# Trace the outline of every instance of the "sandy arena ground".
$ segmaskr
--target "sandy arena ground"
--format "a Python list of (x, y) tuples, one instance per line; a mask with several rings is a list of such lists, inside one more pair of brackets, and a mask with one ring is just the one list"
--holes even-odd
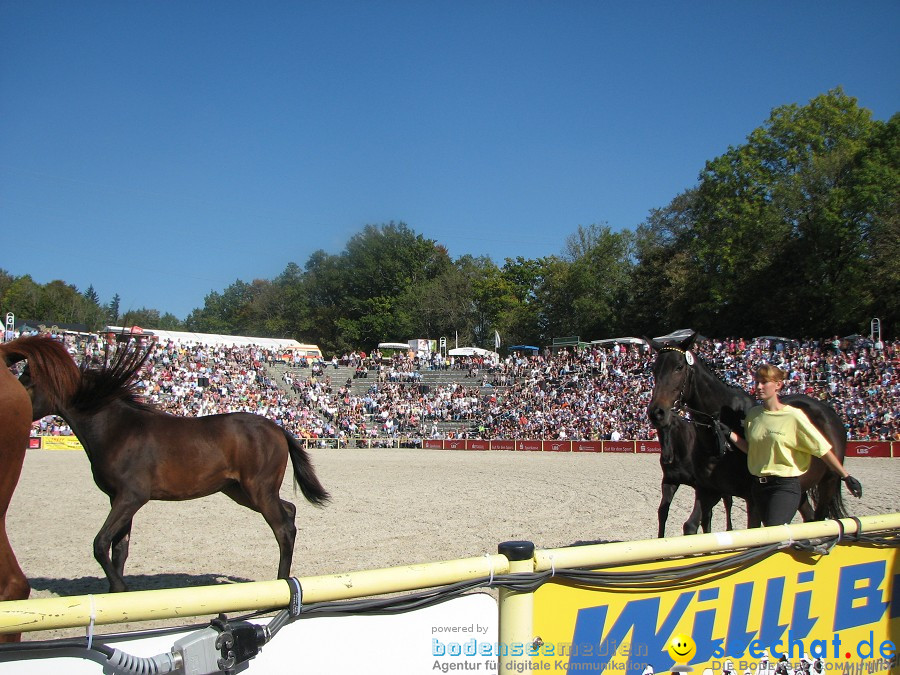
[[(497, 543), (517, 539), (531, 540), (539, 547), (557, 547), (585, 541), (650, 539), (656, 536), (661, 473), (657, 455), (577, 454), (371, 449), (311, 450), (316, 472), (334, 499), (326, 509), (314, 508), (293, 491), (289, 471), (281, 495), (297, 504), (297, 540), (292, 571), (295, 576), (320, 575), (497, 553)], [(92, 554), (92, 540), (108, 513), (108, 500), (93, 483), (87, 458), (81, 451), (29, 451), (8, 517), (8, 529), (15, 552), (32, 585), (32, 598), (107, 592), (107, 582)], [(275, 539), (262, 517), (220, 495), (186, 502), (150, 502), (135, 517), (130, 556), (124, 572), (132, 590), (272, 579), (276, 576), (278, 554)], [(864, 497), (857, 501), (844, 490), (845, 502), (853, 515), (883, 514), (900, 510), (900, 459), (850, 458), (846, 466), (863, 484)], [(667, 534), (678, 535), (692, 505), (693, 491), (683, 486), (672, 506)], [(735, 523), (739, 528), (747, 522), (742, 502), (735, 504)], [(714, 529), (725, 530), (722, 507), (715, 512)], [(56, 632), (30, 638), (39, 639), (64, 635)], [(64, 633), (83, 636), (83, 629)], [(100, 627), (104, 633), (121, 627)]]

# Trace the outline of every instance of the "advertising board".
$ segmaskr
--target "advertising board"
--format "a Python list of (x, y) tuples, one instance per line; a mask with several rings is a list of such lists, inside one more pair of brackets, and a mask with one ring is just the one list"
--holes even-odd
[(571, 452), (572, 446), (572, 441), (557, 441), (543, 441), (543, 451), (548, 452)]
[(635, 441), (621, 441), (603, 441), (603, 453), (635, 453)]
[(847, 443), (846, 452), (846, 457), (891, 457), (891, 442), (887, 441), (858, 441)]
[(538, 440), (520, 440), (516, 442), (516, 451), (541, 451), (543, 448), (542, 441)]
[[(604, 569), (604, 572), (666, 571), (669, 582), (646, 582), (643, 588), (596, 588), (554, 580), (535, 591), (534, 632), (542, 644), (533, 651), (533, 670), (568, 672), (620, 672), (641, 674), (649, 664), (656, 673), (690, 667), (695, 672), (769, 672), (783, 655), (789, 663), (788, 672), (800, 672), (801, 658), (818, 659), (824, 672), (855, 673), (897, 672), (896, 642), (900, 633), (900, 607), (895, 590), (900, 573), (896, 548), (838, 545), (827, 556), (788, 548), (725, 576), (711, 572), (704, 577), (673, 583), (672, 571), (698, 562), (720, 560), (722, 554)], [(693, 652), (676, 661), (670, 647), (676, 639), (693, 646)]]

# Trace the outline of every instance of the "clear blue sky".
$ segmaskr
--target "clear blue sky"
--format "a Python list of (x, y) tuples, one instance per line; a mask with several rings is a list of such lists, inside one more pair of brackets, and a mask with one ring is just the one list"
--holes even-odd
[(558, 254), (578, 226), (596, 223), (631, 229), (696, 181), (704, 162), (741, 143), (780, 104), (802, 104), (838, 85), (881, 120), (900, 110), (900, 2), (765, 2), (403, 1), (329, 2), (0, 0), (0, 268), (45, 283), (59, 278), (84, 290), (92, 284), (105, 304), (119, 292), (122, 310), (153, 307), (183, 318), (212, 290), (221, 291), (236, 280), (273, 279), (292, 261), (302, 266), (317, 248), (337, 254), (363, 225), (399, 221), (448, 248), (451, 256), (488, 254), (500, 265), (506, 257)]

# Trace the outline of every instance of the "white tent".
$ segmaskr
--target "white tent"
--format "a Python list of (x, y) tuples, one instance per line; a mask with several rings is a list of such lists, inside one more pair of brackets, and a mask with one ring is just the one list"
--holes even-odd
[[(160, 343), (172, 342), (178, 344), (198, 344), (214, 346), (257, 346), (270, 349), (288, 349), (300, 347), (300, 343), (293, 339), (285, 339), (198, 333), (179, 331), (172, 331), (156, 329), (145, 329), (142, 334), (155, 336)], [(107, 326), (104, 332), (120, 333), (129, 334), (132, 329), (113, 326)]]
[(492, 360), (499, 361), (499, 353), (476, 347), (460, 347), (458, 348), (451, 349), (447, 352), (449, 356), (481, 356)]
[(412, 351), (410, 345), (406, 343), (394, 342), (382, 342), (378, 344), (378, 350), (385, 349), (397, 350)]
[(630, 337), (620, 337), (618, 338), (610, 338), (606, 339), (592, 340), (590, 344), (604, 346), (611, 346), (617, 343), (620, 344), (637, 345), (647, 343), (642, 338)]

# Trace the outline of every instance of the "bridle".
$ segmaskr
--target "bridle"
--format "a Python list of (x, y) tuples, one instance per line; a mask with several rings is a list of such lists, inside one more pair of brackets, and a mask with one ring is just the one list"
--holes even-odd
[[(716, 423), (719, 419), (718, 414), (712, 414), (697, 410), (687, 405), (685, 401), (686, 393), (689, 393), (693, 385), (694, 373), (694, 357), (692, 353), (678, 347), (668, 345), (657, 350), (660, 352), (667, 351), (671, 351), (679, 353), (684, 357), (688, 370), (681, 385), (678, 395), (675, 400), (672, 407), (672, 411), (678, 413), (684, 420), (683, 412), (688, 412), (690, 416), (689, 422), (699, 426), (710, 428), (717, 429)], [(709, 423), (701, 422), (698, 417), (708, 418)]]

